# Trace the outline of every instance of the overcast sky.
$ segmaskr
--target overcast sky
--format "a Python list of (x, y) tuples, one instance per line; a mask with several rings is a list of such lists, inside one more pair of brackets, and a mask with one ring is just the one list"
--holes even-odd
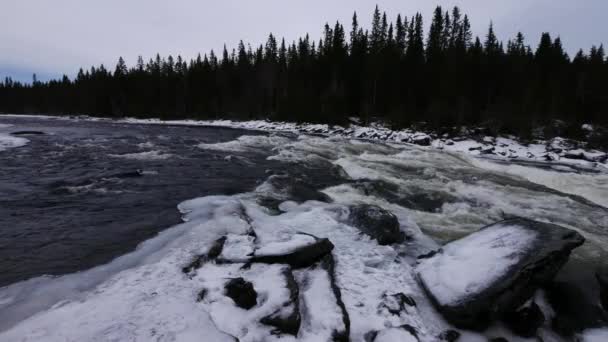
[(409, 16), (418, 11), (423, 14), (427, 25), (436, 4), (448, 8), (457, 5), (471, 17), (474, 34), (485, 35), (488, 24), (493, 20), (499, 39), (506, 40), (520, 30), (526, 35), (528, 44), (536, 47), (541, 32), (547, 31), (561, 36), (565, 46), (572, 55), (580, 47), (588, 50), (593, 44), (608, 43), (608, 0), (388, 0), (384, 1), (344, 0), (222, 0), (216, 1), (194, 0), (0, 0), (0, 77), (10, 76), (15, 79), (30, 81), (32, 73), (37, 73), (40, 79), (59, 76), (64, 73), (73, 76), (81, 66), (86, 67), (103, 63), (113, 68), (119, 56), (124, 56), (130, 66), (140, 54), (147, 59), (157, 53), (179, 55), (189, 59), (199, 52), (221, 49), (224, 43), (234, 48), (240, 39), (257, 44), (265, 41), (269, 31), (292, 40), (307, 33), (318, 40), (325, 22), (333, 23), (338, 19), (349, 28), (353, 11), (357, 10), (362, 24), (368, 25), (376, 2), (393, 19), (399, 13)]

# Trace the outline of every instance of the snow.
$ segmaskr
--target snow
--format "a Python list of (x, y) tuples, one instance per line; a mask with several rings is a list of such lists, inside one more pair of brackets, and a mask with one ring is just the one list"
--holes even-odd
[(153, 151), (140, 152), (124, 154), (109, 154), (110, 157), (119, 158), (129, 159), (134, 160), (145, 161), (164, 160), (172, 157), (172, 155), (161, 151), (155, 150), (151, 150)]
[(2, 133), (0, 133), (0, 152), (5, 151), (9, 149), (25, 146), (29, 141), (28, 139), (20, 137), (15, 137), (8, 134)]
[(418, 342), (417, 338), (404, 329), (393, 328), (385, 330), (379, 332), (374, 341), (377, 342)]
[(440, 305), (452, 306), (460, 303), (471, 296), (480, 293), (507, 273), (510, 267), (518, 263), (530, 250), (536, 237), (535, 232), (520, 226), (497, 224), (446, 245), (434, 256), (421, 262), (417, 269), (418, 274), (425, 286), (436, 298)]
[(305, 322), (301, 327), (301, 341), (330, 341), (334, 331), (344, 331), (345, 327), (342, 318), (342, 314), (339, 308), (336, 304), (336, 299), (332, 291), (330, 284), (330, 280), (327, 272), (321, 269), (316, 269), (305, 273), (299, 272), (297, 274), (299, 282), (305, 284), (304, 288), (300, 289)]
[(583, 332), (580, 337), (580, 341), (583, 342), (603, 342), (608, 341), (608, 328), (598, 328), (596, 329), (590, 329)]
[(268, 256), (281, 255), (290, 253), (299, 248), (311, 245), (315, 243), (315, 238), (309, 235), (301, 234), (293, 234), (290, 239), (286, 241), (282, 241), (270, 242), (261, 247), (255, 251), (255, 256)]

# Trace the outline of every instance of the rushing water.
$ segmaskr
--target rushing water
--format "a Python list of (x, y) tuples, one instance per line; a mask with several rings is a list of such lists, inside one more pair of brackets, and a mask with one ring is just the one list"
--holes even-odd
[[(6, 320), (0, 331), (76, 292), (85, 291), (120, 271), (153, 261), (146, 258), (193, 227), (187, 225), (153, 236), (179, 221), (176, 205), (185, 199), (222, 194), (250, 193), (258, 203), (276, 210), (279, 204), (267, 202), (269, 194), (282, 200), (310, 199), (311, 193), (319, 189), (338, 206), (359, 203), (376, 204), (394, 212), (404, 229), (419, 231), (441, 245), (506, 217), (519, 216), (557, 224), (580, 231), (588, 241), (576, 251), (557, 278), (576, 284), (591, 302), (598, 296), (593, 273), (604, 261), (608, 253), (608, 209), (602, 206), (603, 195), (608, 191), (608, 178), (605, 173), (557, 172), (530, 164), (512, 166), (422, 147), (320, 137), (266, 134), (237, 130), (199, 127), (153, 126), (99, 122), (10, 118), (0, 118), (0, 133), (20, 131), (43, 131), (45, 135), (27, 135), (28, 144), (0, 152), (0, 286), (46, 274), (65, 274), (107, 263), (90, 271), (52, 279), (41, 277), (0, 289), (0, 321)], [(302, 181), (296, 192), (263, 183), (271, 174)], [(150, 239), (129, 258), (138, 262), (125, 262), (127, 256), (109, 261), (134, 249), (137, 243)], [(52, 294), (35, 304), (26, 297), (31, 292)]]
[(180, 222), (177, 203), (194, 197), (217, 194), (233, 194), (250, 190), (265, 177), (265, 171), (279, 163), (266, 160), (267, 151), (228, 158), (226, 154), (197, 148), (197, 144), (230, 141), (245, 133), (239, 130), (178, 127), (161, 127), (118, 124), (12, 118), (2, 118), (0, 132), (37, 131), (44, 135), (21, 135), (30, 142), (24, 146), (0, 152), (0, 287), (18, 281), (45, 274), (58, 275), (82, 270), (104, 263), (135, 248), (138, 243), (153, 236), (161, 230)]

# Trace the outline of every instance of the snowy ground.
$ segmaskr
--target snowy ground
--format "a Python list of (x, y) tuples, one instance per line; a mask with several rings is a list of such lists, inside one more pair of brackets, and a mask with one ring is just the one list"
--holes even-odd
[[(274, 124), (262, 121), (242, 123), (226, 121), (200, 122), (166, 122), (128, 119), (124, 122), (209, 125), (301, 133), (328, 134), (329, 138), (302, 134), (295, 140), (272, 134), (268, 136), (244, 136), (229, 142), (197, 146), (229, 155), (235, 152), (273, 151), (272, 159), (312, 166), (337, 166), (346, 174), (343, 184), (321, 189), (332, 201), (328, 203), (313, 201), (298, 203), (289, 200), (285, 193), (265, 182), (252, 192), (231, 196), (212, 196), (185, 201), (180, 206), (185, 222), (162, 232), (156, 237), (141, 244), (136, 251), (105, 265), (83, 272), (55, 278), (41, 277), (0, 289), (0, 310), (12, 319), (0, 322), (0, 341), (201, 341), (233, 341), (236, 336), (241, 341), (279, 340), (326, 341), (335, 329), (344, 329), (328, 273), (317, 267), (292, 271), (300, 288), (300, 304), (303, 309), (301, 330), (297, 337), (273, 335), (270, 327), (259, 323), (260, 319), (285, 304), (289, 293), (282, 285), (285, 266), (254, 264), (249, 269), (243, 268), (251, 256), (281, 253), (312, 243), (303, 233), (329, 239), (335, 246), (332, 253), (336, 261), (336, 281), (350, 319), (351, 341), (363, 341), (366, 334), (377, 330), (377, 341), (417, 341), (412, 335), (399, 327), (405, 325), (415, 328), (419, 341), (437, 341), (440, 334), (452, 327), (436, 312), (416, 280), (417, 256), (505, 217), (520, 216), (557, 224), (580, 231), (590, 241), (572, 257), (597, 265), (608, 255), (608, 236), (602, 227), (608, 227), (608, 214), (592, 203), (608, 206), (608, 178), (600, 162), (567, 161), (568, 171), (521, 164), (504, 164), (495, 161), (525, 158), (540, 162), (547, 151), (547, 144), (525, 146), (504, 140), (493, 142), (455, 141), (452, 146), (446, 139), (430, 137), (430, 147), (413, 144), (429, 137), (422, 133), (358, 127), (337, 130), (321, 125)], [(391, 211), (398, 218), (401, 230), (413, 239), (402, 245), (380, 246), (347, 222), (348, 208), (354, 204), (374, 204)], [(241, 276), (251, 281), (259, 293), (259, 303), (251, 310), (240, 309), (221, 292), (225, 280)], [(184, 274), (181, 269), (198, 255), (207, 253), (217, 239), (226, 236), (226, 244), (220, 257), (233, 263), (206, 263), (193, 274)], [(487, 341), (488, 337), (505, 337), (510, 341), (536, 341), (513, 336), (499, 324), (482, 334), (461, 330), (461, 341)], [(515, 150), (518, 158), (497, 153), (490, 158), (479, 158), (481, 153), (474, 144)], [(259, 199), (270, 195), (283, 199), (278, 213), (260, 205)], [(604, 341), (606, 329), (595, 329), (584, 332), (583, 341)], [(564, 341), (551, 332), (547, 322), (539, 333), (544, 341)], [(401, 292), (417, 303), (402, 308), (392, 298)], [(491, 278), (494, 270), (476, 269), (480, 284)], [(507, 252), (527, 247), (514, 242), (502, 251)], [(208, 289), (208, 294), (198, 301), (202, 289)], [(464, 260), (478, 255), (457, 255)], [(258, 239), (250, 238), (252, 228)], [(491, 255), (501, 261), (501, 255)]]

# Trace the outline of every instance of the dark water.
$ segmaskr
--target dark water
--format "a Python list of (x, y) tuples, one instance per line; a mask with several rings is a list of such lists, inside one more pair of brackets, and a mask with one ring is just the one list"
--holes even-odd
[[(135, 125), (103, 122), (83, 122), (2, 117), (0, 124), (11, 124), (15, 126), (0, 128), (0, 132), (41, 131), (44, 135), (23, 135), (30, 141), (26, 146), (0, 151), (0, 287), (18, 281), (45, 274), (58, 275), (86, 269), (104, 263), (135, 248), (138, 243), (179, 222), (180, 215), (176, 207), (181, 201), (196, 197), (217, 194), (232, 194), (249, 191), (265, 178), (267, 170), (279, 167), (278, 162), (268, 161), (266, 155), (250, 153), (236, 158), (225, 158), (229, 153), (207, 151), (196, 147), (200, 143), (213, 143), (233, 140), (242, 134), (255, 135), (260, 133), (230, 129), (196, 127)], [(141, 160), (112, 156), (152, 151), (156, 154), (157, 158)]]

